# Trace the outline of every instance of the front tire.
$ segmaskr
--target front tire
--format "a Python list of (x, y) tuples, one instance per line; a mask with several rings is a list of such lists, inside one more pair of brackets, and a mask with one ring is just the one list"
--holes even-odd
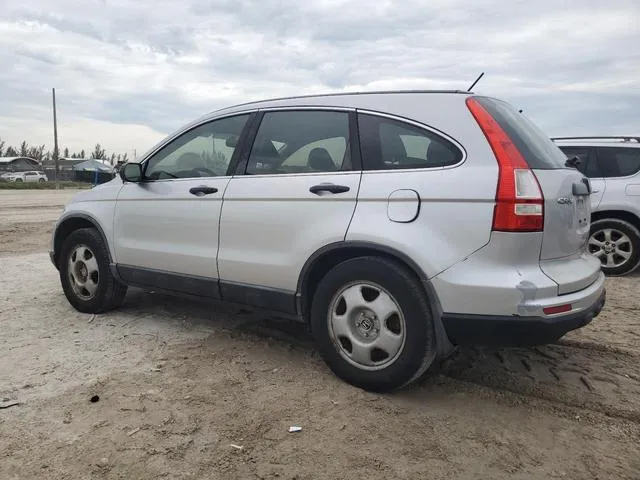
[(589, 252), (601, 260), (602, 270), (607, 276), (620, 276), (630, 273), (638, 267), (640, 260), (640, 233), (636, 227), (625, 221), (617, 219), (603, 219), (592, 222), (588, 244)]
[(332, 269), (318, 284), (313, 298), (311, 310), (311, 327), (319, 352), (331, 370), (341, 379), (355, 386), (374, 392), (387, 392), (407, 385), (423, 375), (436, 357), (436, 343), (431, 312), (427, 298), (421, 285), (412, 273), (396, 262), (377, 257), (359, 257), (341, 263)]
[(84, 313), (101, 313), (120, 306), (124, 300), (128, 287), (117, 281), (110, 271), (108, 250), (99, 233), (94, 228), (84, 228), (72, 232), (64, 242), (60, 252), (59, 261), (59, 270), (61, 283), (66, 297), (70, 304), (77, 310)]

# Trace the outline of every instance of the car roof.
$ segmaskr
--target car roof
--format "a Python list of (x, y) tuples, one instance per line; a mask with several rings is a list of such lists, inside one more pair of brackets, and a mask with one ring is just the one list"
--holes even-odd
[(592, 147), (621, 147), (640, 148), (640, 136), (577, 136), (575, 137), (552, 137), (552, 140), (559, 146), (570, 146), (583, 147), (587, 146)]
[(386, 90), (384, 91), (364, 91), (344, 92), (304, 95), (275, 98), (247, 102), (226, 107), (211, 112), (205, 116), (216, 116), (224, 113), (275, 107), (298, 106), (307, 106), (311, 105), (341, 107), (347, 108), (361, 105), (364, 98), (370, 97), (372, 100), (380, 96), (421, 94), (458, 95), (470, 95), (472, 92), (460, 90)]
[[(474, 93), (468, 90), (399, 90), (341, 92), (274, 98), (243, 103), (222, 108), (203, 115), (182, 126), (150, 149), (141, 156), (142, 160), (173, 138), (201, 123), (227, 116), (274, 108), (329, 108), (358, 109), (384, 112), (413, 119), (420, 122), (429, 123), (429, 115), (440, 115), (434, 112), (445, 112), (458, 101), (464, 104), (465, 99)], [(428, 98), (433, 102), (432, 109), (424, 109), (416, 97)], [(457, 119), (445, 117), (454, 126)]]

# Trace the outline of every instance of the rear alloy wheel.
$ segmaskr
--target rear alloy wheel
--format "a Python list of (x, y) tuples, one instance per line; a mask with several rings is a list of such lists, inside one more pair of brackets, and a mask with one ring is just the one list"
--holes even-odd
[(42, 178), (40, 178), (39, 181), (39, 183), (45, 183), (46, 180)]
[(58, 263), (61, 283), (66, 297), (72, 306), (83, 313), (101, 313), (121, 305), (127, 292), (127, 287), (115, 279), (110, 270), (109, 254), (100, 234), (95, 229), (89, 228), (73, 231), (65, 241), (60, 252)]
[(422, 287), (412, 274), (396, 262), (376, 257), (361, 257), (346, 261), (336, 266), (320, 281), (313, 298), (311, 316), (312, 331), (321, 355), (334, 373), (346, 382), (369, 391), (382, 392), (390, 391), (407, 385), (421, 376), (434, 361), (436, 349), (432, 317), (428, 302)]
[(640, 233), (637, 228), (625, 221), (616, 219), (604, 219), (592, 222), (590, 237), (588, 243), (588, 249), (590, 253), (600, 259), (602, 266), (602, 271), (608, 276), (616, 276), (628, 274), (638, 267), (640, 250)]
[(24, 181), (20, 178), (16, 178), (15, 182), (17, 183), (21, 183)]

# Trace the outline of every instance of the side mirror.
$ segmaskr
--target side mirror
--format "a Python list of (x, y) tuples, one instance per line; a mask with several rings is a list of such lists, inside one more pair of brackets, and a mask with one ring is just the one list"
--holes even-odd
[(124, 182), (138, 183), (142, 181), (142, 168), (141, 164), (137, 163), (126, 163), (120, 170), (120, 176)]

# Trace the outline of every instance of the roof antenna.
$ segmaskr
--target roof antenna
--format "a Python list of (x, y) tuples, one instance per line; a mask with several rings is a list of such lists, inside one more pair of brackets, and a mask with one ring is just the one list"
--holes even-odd
[(484, 72), (482, 72), (472, 84), (472, 85), (466, 90), (470, 92), (473, 88), (479, 81), (484, 75)]

